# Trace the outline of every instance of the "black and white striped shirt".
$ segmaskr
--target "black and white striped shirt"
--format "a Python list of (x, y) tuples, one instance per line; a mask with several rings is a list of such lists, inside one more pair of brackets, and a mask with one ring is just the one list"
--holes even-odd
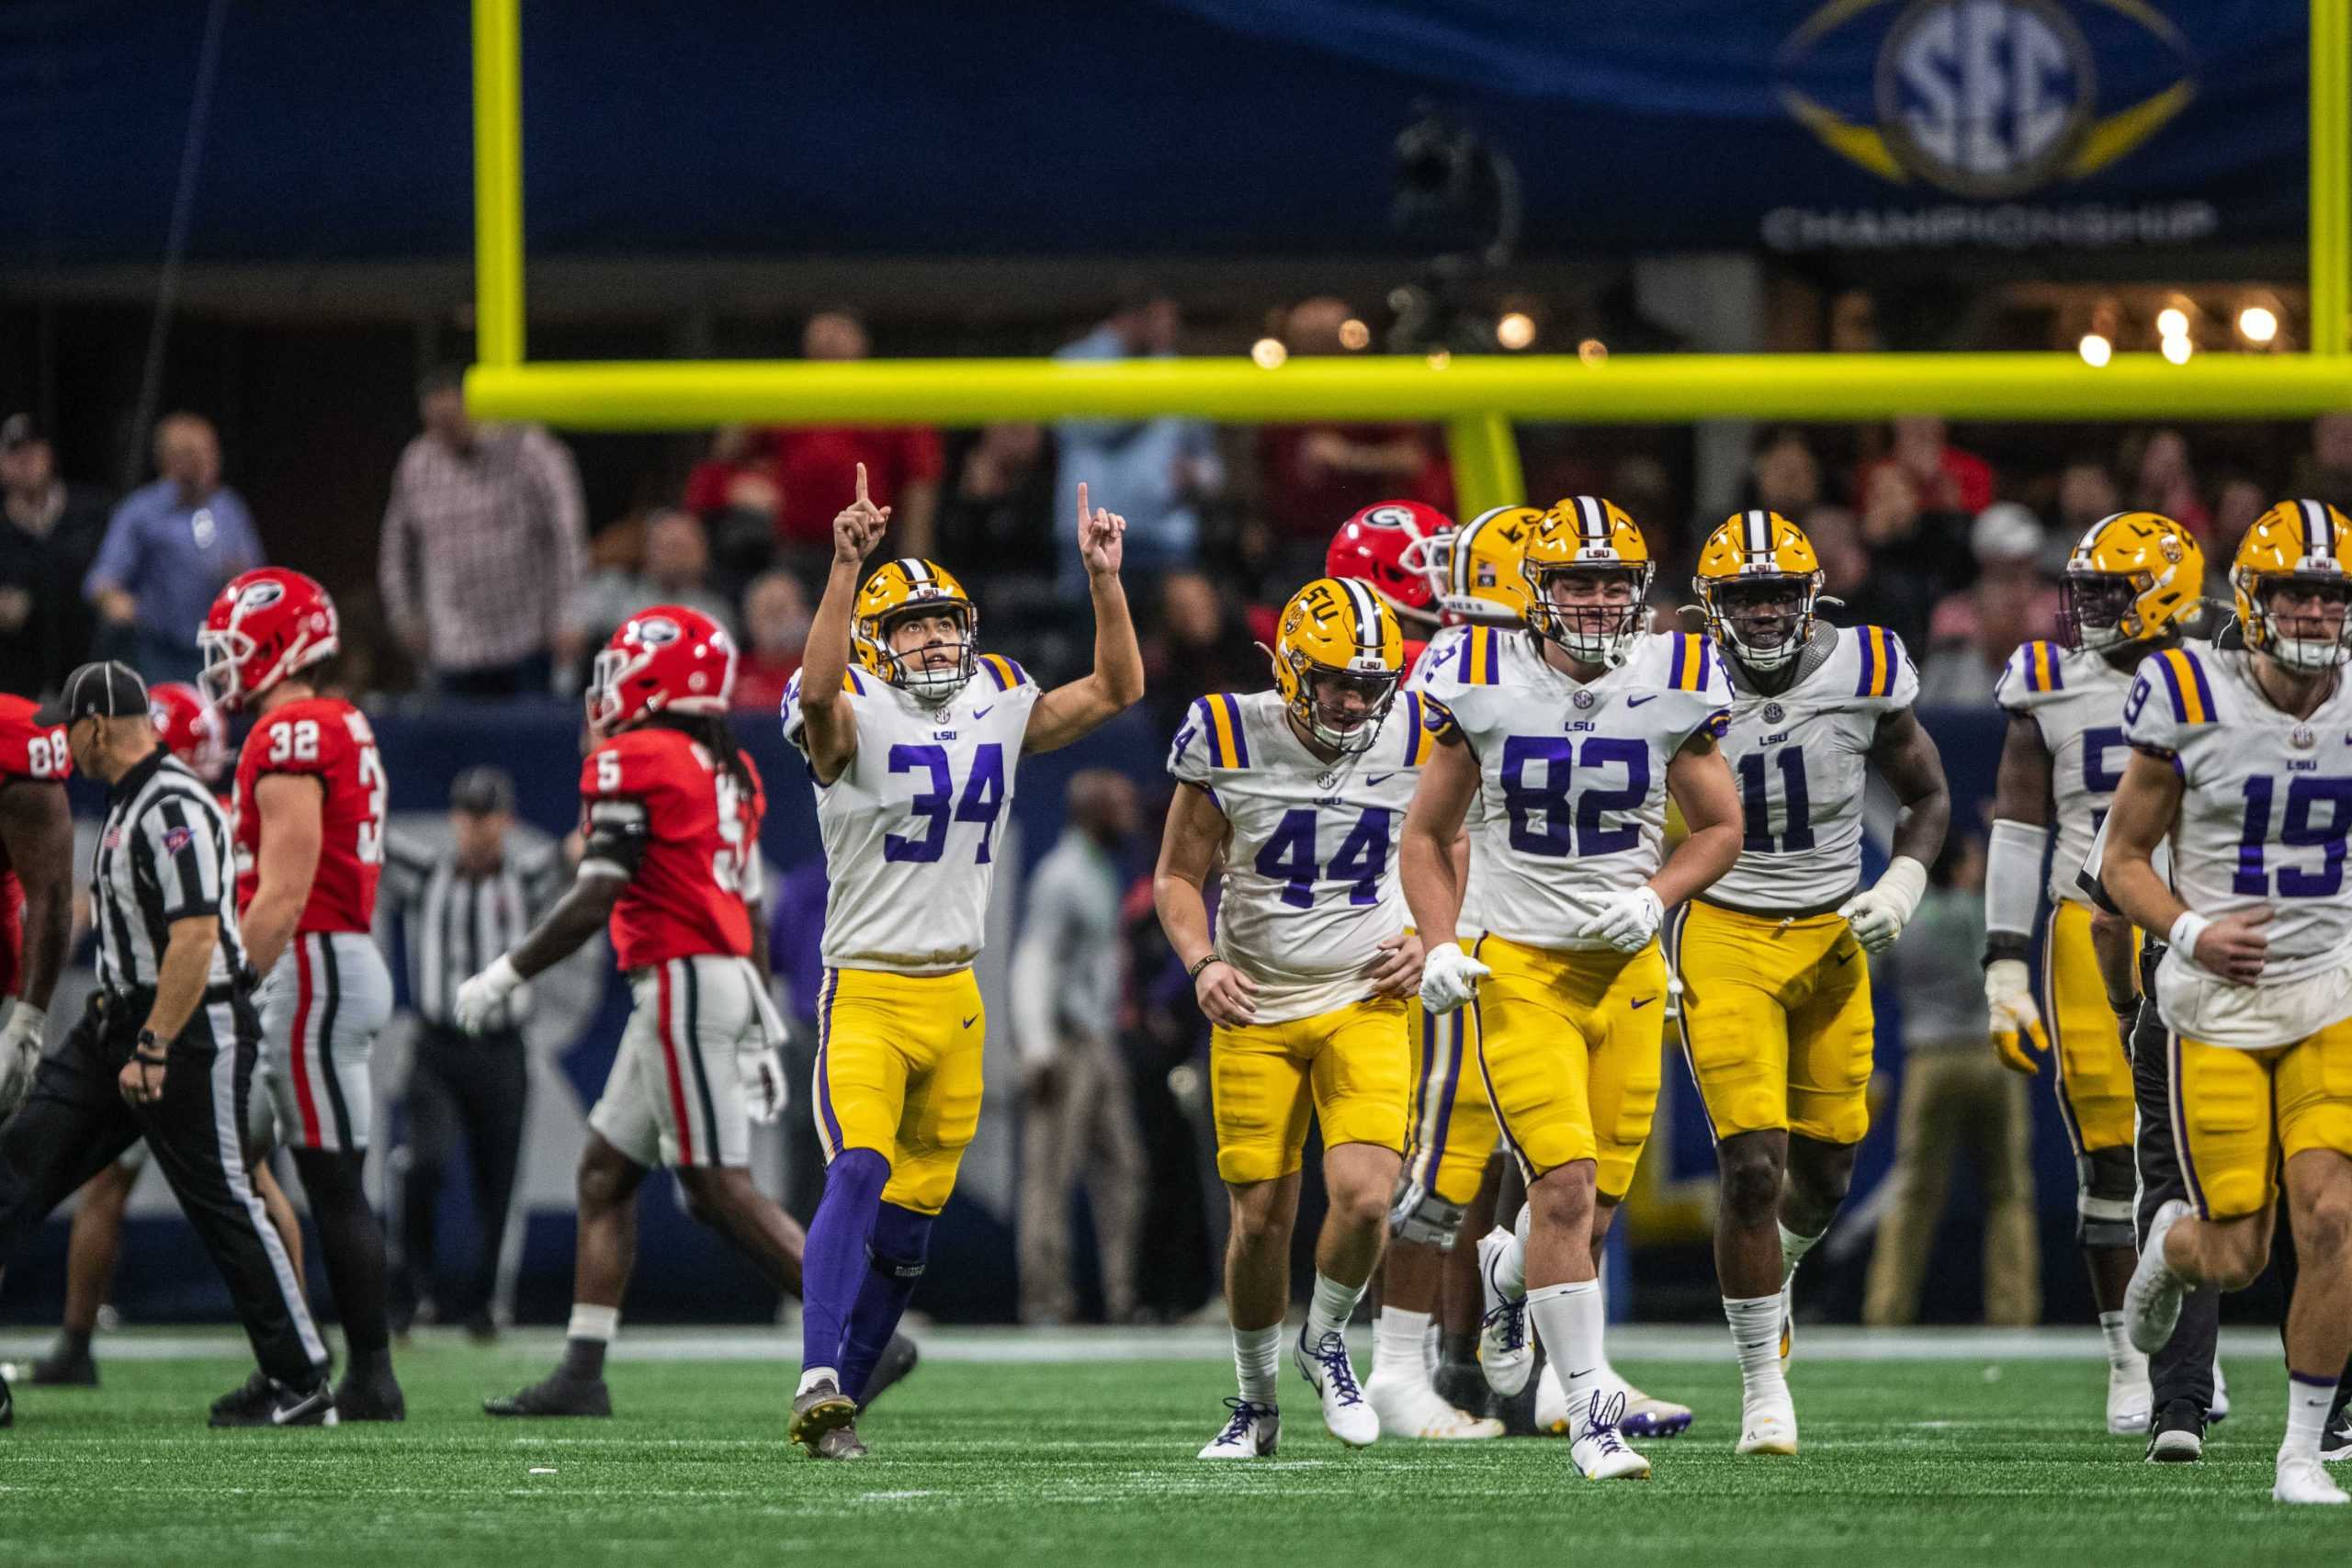
[[(469, 876), (458, 866), (455, 848), (436, 852), (400, 834), (389, 835), (379, 897), (403, 922), (411, 1004), (425, 1023), (456, 1029), (455, 1000), (459, 986), (520, 942), (536, 918), (560, 897), (569, 880), (559, 842), (519, 855), (509, 853), (493, 873)], [(527, 993), (519, 1008), (511, 998), (493, 1026), (502, 1029), (518, 1028), (528, 1009)]]
[(210, 790), (197, 774), (160, 747), (114, 784), (92, 863), (93, 917), (98, 938), (97, 975), (101, 985), (114, 994), (153, 987), (173, 922), (192, 917), (217, 916), (220, 926), (207, 984), (225, 987), (243, 973), (245, 961), (235, 904), (235, 876), (231, 825)]

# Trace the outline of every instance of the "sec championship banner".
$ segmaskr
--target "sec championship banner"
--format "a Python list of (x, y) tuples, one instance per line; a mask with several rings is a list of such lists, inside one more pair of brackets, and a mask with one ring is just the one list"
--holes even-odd
[[(533, 0), (523, 6), (526, 183), (531, 254), (1410, 255), (1430, 242), (1394, 226), (1397, 134), (1435, 109), (1510, 157), (1525, 200), (1521, 254), (1555, 256), (1759, 248), (1788, 252), (2172, 246), (2294, 240), (2303, 231), (2306, 11), (2301, 0), (1146, 0), (1122, 6), (994, 0), (989, 4), (611, 0), (587, 8)], [(191, 255), (204, 261), (463, 255), (471, 243), (469, 36), (463, 0), (374, 6), (231, 6), (196, 160), (184, 164), (207, 7), (196, 0), (81, 4), (0, 6), (0, 272), (159, 255), (186, 167)]]

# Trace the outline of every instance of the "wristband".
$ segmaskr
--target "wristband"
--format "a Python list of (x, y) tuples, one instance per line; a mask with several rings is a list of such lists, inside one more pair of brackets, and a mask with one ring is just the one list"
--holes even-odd
[(2195, 957), (2197, 941), (2212, 923), (2211, 919), (2190, 909), (2185, 909), (2169, 929), (2166, 938), (2167, 944)]
[(1223, 961), (1218, 953), (1212, 951), (1190, 966), (1187, 971), (1188, 979), (1195, 981), (1210, 964)]

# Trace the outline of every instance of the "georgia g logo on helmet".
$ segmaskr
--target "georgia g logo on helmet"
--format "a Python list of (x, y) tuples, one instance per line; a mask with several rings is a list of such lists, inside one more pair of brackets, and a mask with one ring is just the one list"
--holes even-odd
[(650, 616), (636, 623), (636, 640), (649, 648), (658, 648), (678, 641), (682, 634), (680, 628), (674, 621), (663, 616)]
[(275, 580), (266, 579), (249, 584), (237, 594), (236, 612), (240, 615), (266, 608), (278, 603), (283, 599), (285, 592), (283, 585)]

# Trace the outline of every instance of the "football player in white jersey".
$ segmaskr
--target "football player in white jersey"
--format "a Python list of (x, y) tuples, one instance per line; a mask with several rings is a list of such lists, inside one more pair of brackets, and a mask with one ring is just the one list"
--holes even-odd
[[(2242, 651), (2177, 646), (2143, 662), (2123, 707), (2131, 754), (2109, 817), (2104, 886), (2135, 925), (2169, 942), (2156, 976), (2158, 1008), (2166, 1025), (2177, 1147), (2189, 1200), (2166, 1202), (2154, 1217), (2124, 1300), (2131, 1339), (2145, 1353), (2160, 1348), (2172, 1332), (2185, 1291), (2199, 1283), (2242, 1290), (2267, 1258), (2281, 1175), (2301, 1269), (2287, 1323), (2288, 1416), (2272, 1495), (2278, 1502), (2342, 1505), (2352, 1501), (2323, 1468), (2319, 1445), (2337, 1379), (2352, 1351), (2352, 889), (2346, 886), (2346, 835), (2352, 832), (2352, 694), (2344, 678), (2352, 649), (2352, 521), (2330, 505), (2304, 500), (2272, 506), (2244, 536), (2230, 574), (2245, 645)], [(2170, 835), (2170, 879), (2155, 871), (2151, 854)]]
[[(1399, 696), (1403, 640), (1394, 614), (1361, 581), (1312, 581), (1283, 606), (1273, 656), (1274, 691), (1202, 697), (1174, 739), (1168, 767), (1177, 780), (1153, 886), (1159, 919), (1213, 1026), (1209, 1067), (1219, 1170), (1232, 1203), (1225, 1285), (1239, 1387), (1225, 1427), (1199, 1454), (1204, 1460), (1271, 1456), (1280, 1433), (1275, 1385), (1308, 1115), (1320, 1124), (1329, 1208), (1317, 1248), (1313, 1294), (1293, 1361), (1319, 1398), (1326, 1427), (1348, 1446), (1370, 1445), (1382, 1429), (1355, 1377), (1342, 1333), (1378, 1261), (1405, 1136), (1408, 1069), (1404, 999), (1419, 983), (1421, 946), (1408, 927), (1393, 855), (1398, 827), (1433, 740), (1420, 695)], [(1213, 934), (1203, 887), (1222, 861), (1223, 888)]]
[[(1880, 626), (1835, 627), (1815, 615), (1823, 575), (1813, 545), (1797, 525), (1771, 511), (1749, 510), (1730, 517), (1703, 543), (1692, 584), (1732, 688), (1731, 720), (1721, 745), (1743, 793), (1744, 848), (1735, 867), (1678, 913), (1671, 932), (1686, 1051), (1716, 1145), (1721, 1179), (1715, 1261), (1744, 1387), (1739, 1453), (1793, 1455), (1798, 1431), (1784, 1370), (1792, 1282), (1799, 1261), (1826, 1231), (1847, 1191), (1867, 1122), (1874, 1034), (1868, 953), (1891, 946), (1916, 908), (1950, 819), (1950, 798), (1937, 749), (1912, 712), (1919, 682), (1897, 637)], [(1888, 867), (1873, 885), (1861, 886), (1863, 800), (1868, 773), (1875, 772), (1900, 803)]]
[(871, 504), (861, 464), (855, 501), (835, 519), (833, 561), (807, 642), (806, 662), (784, 703), (783, 728), (808, 762), (830, 874), (812, 1114), (828, 1165), (824, 1193), (808, 1233), (804, 1262), (803, 1366), (789, 1435), (817, 1458), (857, 1458), (865, 1452), (852, 1427), (864, 1384), (922, 1275), (933, 1221), (944, 1205), (977, 1124), (982, 1091), (983, 1008), (970, 965), (981, 946), (1003, 812), (1012, 797), (1019, 759), (1074, 742), (1141, 696), (1144, 670), (1119, 578), (1125, 519), (1087, 506), (1087, 487), (1079, 486), (1079, 540), (1092, 598), (1096, 639), (1091, 673), (1045, 693), (1011, 660), (977, 650), (978, 608), (952, 574), (920, 558), (889, 560), (859, 583), (864, 558), (880, 539), (890, 510)]
[[(1451, 713), (1408, 816), (1401, 852), (1406, 892), (1428, 953), (1420, 995), (1441, 1015), (1472, 1002), (1469, 1031), (1501, 1131), (1528, 1179), (1529, 1235), (1481, 1251), (1502, 1313), (1522, 1311), (1563, 1375), (1576, 1465), (1588, 1479), (1646, 1478), (1650, 1461), (1625, 1445), (1616, 1428), (1625, 1400), (1601, 1384), (1602, 1313), (1595, 1266), (1607, 1227), (1629, 1185), (1656, 1107), (1668, 972), (1657, 941), (1665, 912), (1720, 877), (1740, 852), (1740, 801), (1717, 744), (1730, 694), (1703, 636), (1643, 630), (1654, 565), (1638, 526), (1610, 502), (1579, 496), (1553, 508), (1526, 547), (1527, 630), (1479, 629), (1462, 639), (1458, 653), (1425, 666), (1425, 694)], [(1458, 942), (1463, 893), (1452, 849), (1476, 798), (1487, 811), (1474, 847), (1483, 932), (1465, 954)], [(1669, 856), (1661, 853), (1669, 791), (1690, 830)]]
[[(1985, 887), (1985, 984), (1996, 1053), (2018, 1073), (2036, 1073), (2035, 1053), (2051, 1052), (2058, 1103), (2078, 1170), (2076, 1241), (2085, 1258), (2108, 1353), (2107, 1429), (2117, 1434), (2143, 1432), (2150, 1424), (2152, 1393), (2147, 1359), (2130, 1344), (2120, 1307), (2134, 1259), (2134, 1101), (2131, 1067), (2092, 941), (2094, 912), (2073, 880), (2120, 782), (2126, 756), (2122, 705), (2143, 659), (2178, 644), (2202, 593), (2205, 560), (2194, 536), (2171, 520), (2146, 511), (2108, 516), (2086, 532), (2065, 565), (2061, 642), (2029, 641), (2010, 656), (1994, 695), (2009, 717), (1997, 777)], [(2052, 907), (2039, 998), (2026, 960), (2042, 892), (2042, 862), (2054, 825), (2057, 842), (2047, 888)]]

